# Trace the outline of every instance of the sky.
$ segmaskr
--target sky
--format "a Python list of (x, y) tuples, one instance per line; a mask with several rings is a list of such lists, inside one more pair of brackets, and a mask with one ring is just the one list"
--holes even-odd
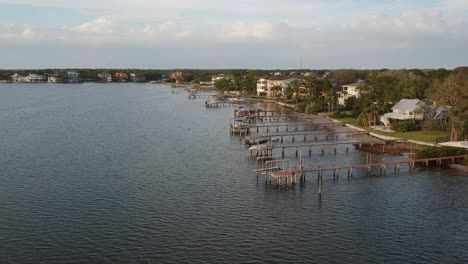
[(468, 0), (201, 0), (0, 0), (0, 69), (65, 68), (124, 68), (169, 69), (181, 68), (214, 69), (246, 68), (251, 69), (296, 69), (301, 68), (316, 69), (445, 68), (451, 68), (468, 65)]

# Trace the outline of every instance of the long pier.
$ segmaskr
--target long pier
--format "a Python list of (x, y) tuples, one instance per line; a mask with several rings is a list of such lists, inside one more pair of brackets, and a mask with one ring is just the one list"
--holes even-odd
[(279, 145), (275, 146), (271, 144), (267, 144), (266, 146), (259, 148), (255, 149), (251, 149), (250, 152), (251, 157), (254, 157), (254, 151), (256, 157), (267, 156), (273, 156), (273, 150), (277, 149), (281, 149), (281, 157), (284, 158), (285, 156), (285, 149), (291, 148), (295, 149), (295, 156), (298, 157), (299, 155), (299, 150), (307, 149), (309, 157), (310, 155), (311, 157), (313, 148), (320, 147), (321, 155), (325, 154), (325, 146), (333, 146), (333, 153), (336, 154), (339, 145), (344, 145), (346, 153), (349, 153), (349, 145), (359, 145), (360, 148), (364, 145), (370, 145), (372, 146), (376, 144), (380, 144), (384, 146), (389, 142), (394, 142), (393, 140), (389, 140), (385, 141), (381, 140), (379, 141), (358, 141), (336, 142), (321, 143), (301, 144), (283, 145)]
[(316, 141), (318, 140), (319, 136), (325, 136), (325, 140), (334, 139), (339, 139), (340, 134), (341, 135), (350, 135), (363, 134), (367, 135), (370, 133), (366, 131), (347, 131), (343, 132), (316, 132), (308, 133), (304, 132), (294, 133), (276, 133), (264, 135), (252, 136), (248, 137), (255, 142), (258, 138), (262, 138), (266, 136), (271, 137), (280, 138), (280, 142), (283, 143), (283, 138), (286, 137), (291, 137), (291, 141), (295, 143), (296, 137), (303, 137), (303, 142), (306, 142), (309, 137), (312, 141), (312, 139)]
[(442, 165), (446, 161), (450, 161), (454, 164), (457, 159), (463, 159), (468, 160), (468, 155), (460, 155), (456, 156), (452, 156), (418, 159), (414, 159), (395, 161), (362, 164), (342, 166), (310, 168), (304, 168), (302, 164), (295, 167), (291, 165), (283, 167), (276, 166), (279, 162), (284, 164), (285, 160), (271, 161), (267, 161), (264, 169), (255, 170), (258, 178), (258, 172), (263, 172), (265, 175), (265, 181), (271, 183), (272, 179), (276, 180), (278, 186), (281, 182), (281, 178), (285, 178), (287, 183), (295, 184), (297, 175), (300, 175), (300, 182), (305, 182), (306, 177), (306, 173), (317, 173), (317, 179), (319, 183), (319, 193), (321, 193), (321, 185), (323, 181), (323, 173), (329, 171), (333, 172), (333, 179), (337, 179), (341, 171), (346, 171), (348, 179), (353, 176), (353, 170), (361, 168), (366, 168), (366, 175), (371, 175), (371, 168), (378, 168), (381, 175), (385, 175), (388, 167), (393, 167), (394, 174), (399, 173), (401, 165), (407, 165), (410, 171), (413, 171), (416, 164), (422, 164), (427, 167), (431, 161), (435, 161), (437, 165)]
[[(309, 127), (313, 127), (315, 129), (319, 126), (342, 126), (342, 123), (328, 122), (324, 122), (314, 123), (309, 122), (305, 123), (283, 124), (256, 125), (252, 125), (250, 126), (251, 132), (250, 130), (251, 133), (253, 128), (258, 133), (260, 133), (260, 128), (262, 128), (262, 132), (267, 133), (268, 133), (275, 128), (276, 128), (276, 132), (279, 132), (279, 128), (283, 128), (284, 127), (286, 132), (288, 132), (290, 127), (294, 128), (294, 131), (308, 131)], [(304, 126), (303, 128), (299, 129), (300, 126)]]

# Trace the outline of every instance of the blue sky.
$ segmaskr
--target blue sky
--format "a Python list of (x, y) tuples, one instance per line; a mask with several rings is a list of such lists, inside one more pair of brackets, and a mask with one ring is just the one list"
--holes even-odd
[(119, 67), (132, 68), (298, 68), (301, 56), (305, 68), (452, 68), (468, 63), (468, 30), (468, 0), (385, 0), (381, 1), (361, 0), (196, 0), (132, 0), (0, 0), (0, 68), (48, 68), (52, 67), (83, 68)]

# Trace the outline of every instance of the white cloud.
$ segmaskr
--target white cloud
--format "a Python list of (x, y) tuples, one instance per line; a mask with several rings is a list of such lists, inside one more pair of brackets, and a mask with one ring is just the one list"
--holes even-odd
[(75, 30), (80, 32), (89, 33), (112, 33), (113, 31), (113, 22), (107, 18), (101, 17), (99, 18), (98, 18), (93, 21), (82, 24), (76, 27)]
[(275, 30), (275, 25), (270, 22), (238, 22), (226, 29), (225, 35), (227, 38), (238, 39), (244, 39), (265, 40), (269, 40), (273, 39)]

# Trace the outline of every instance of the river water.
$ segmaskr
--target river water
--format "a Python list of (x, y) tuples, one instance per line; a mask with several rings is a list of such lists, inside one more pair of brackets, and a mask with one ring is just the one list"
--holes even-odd
[[(149, 84), (85, 84), (71, 85), (53, 84), (2, 84), (0, 90), (0, 263), (468, 263), (468, 176), (455, 170), (440, 168), (418, 168), (412, 173), (403, 167), (400, 174), (391, 173), (384, 176), (374, 173), (370, 176), (357, 172), (351, 179), (326, 177), (320, 198), (315, 177), (311, 174), (305, 184), (290, 188), (274, 188), (257, 179), (253, 172), (257, 165), (238, 138), (229, 134), (228, 119), (232, 114), (233, 108), (204, 109), (204, 99), (188, 99), (185, 94), (173, 94), (171, 88)], [(307, 167), (363, 163), (367, 156), (353, 147), (347, 154), (340, 148), (335, 156), (332, 152), (304, 155)], [(402, 159), (394, 156), (374, 155), (376, 161)], [(286, 158), (297, 160), (291, 151)]]

